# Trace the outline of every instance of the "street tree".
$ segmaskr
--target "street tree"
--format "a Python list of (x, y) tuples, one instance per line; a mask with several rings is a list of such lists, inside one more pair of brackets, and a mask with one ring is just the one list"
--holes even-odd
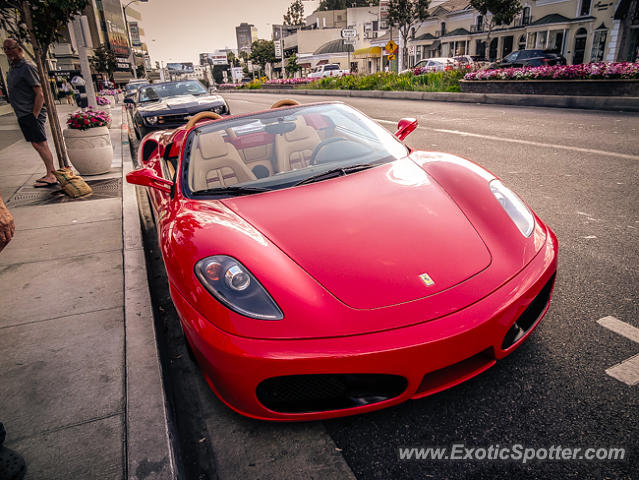
[(68, 165), (66, 151), (56, 107), (45, 68), (47, 53), (51, 44), (60, 38), (69, 21), (79, 14), (88, 5), (88, 0), (0, 0), (0, 28), (6, 32), (19, 43), (28, 56), (32, 58), (37, 68), (44, 96), (59, 165), (63, 167)]
[(379, 6), (379, 0), (321, 0), (319, 6), (317, 10), (320, 11), (339, 10), (343, 10), (347, 8), (354, 7)]
[(287, 58), (286, 63), (286, 70), (287, 74), (292, 75), (301, 70), (300, 66), (297, 62), (297, 56), (298, 55), (294, 54)]
[(283, 18), (284, 25), (295, 26), (300, 26), (304, 24), (304, 8), (302, 0), (293, 0), (286, 13)]
[(520, 4), (520, 0), (469, 0), (470, 5), (475, 9), (486, 19), (484, 24), (488, 31), (486, 42), (486, 46), (489, 46), (491, 34), (495, 26), (500, 25), (506, 25), (510, 24), (522, 9), (522, 5)]
[(235, 67), (239, 66), (240, 61), (239, 60), (235, 55), (233, 51), (227, 51), (227, 59), (228, 63), (231, 67)]
[(260, 65), (262, 71), (267, 63), (274, 63), (276, 60), (274, 42), (269, 40), (258, 39), (252, 43), (251, 52), (249, 58), (256, 64)]
[(402, 54), (402, 65), (399, 65), (400, 72), (404, 67), (408, 54), (407, 42), (412, 28), (424, 20), (429, 16), (428, 10), (429, 0), (390, 0), (388, 7), (388, 21), (392, 26), (397, 27), (402, 40), (403, 51)]
[(113, 82), (113, 74), (117, 68), (117, 59), (116, 54), (105, 44), (103, 44), (94, 49), (94, 55), (89, 60), (91, 65), (97, 72), (106, 74), (109, 80)]

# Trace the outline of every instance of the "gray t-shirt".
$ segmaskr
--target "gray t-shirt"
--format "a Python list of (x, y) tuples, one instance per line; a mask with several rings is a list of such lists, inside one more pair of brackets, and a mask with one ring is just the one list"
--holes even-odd
[[(9, 99), (17, 117), (22, 117), (33, 113), (33, 109), (35, 97), (33, 87), (41, 86), (37, 71), (35, 66), (23, 59), (15, 64), (11, 65), (7, 75), (7, 83)], [(43, 106), (38, 119), (44, 121), (46, 118), (46, 108)]]

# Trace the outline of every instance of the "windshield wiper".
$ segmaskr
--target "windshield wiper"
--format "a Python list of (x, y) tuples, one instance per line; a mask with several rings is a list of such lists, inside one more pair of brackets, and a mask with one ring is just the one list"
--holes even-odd
[(195, 195), (213, 195), (217, 194), (232, 195), (230, 196), (257, 193), (271, 191), (271, 189), (259, 187), (243, 186), (230, 186), (228, 187), (217, 187), (204, 190), (199, 190), (192, 193)]
[(365, 170), (373, 167), (376, 164), (358, 164), (354, 165), (335, 168), (307, 178), (293, 185), (296, 186), (313, 183), (320, 181), (345, 175)]

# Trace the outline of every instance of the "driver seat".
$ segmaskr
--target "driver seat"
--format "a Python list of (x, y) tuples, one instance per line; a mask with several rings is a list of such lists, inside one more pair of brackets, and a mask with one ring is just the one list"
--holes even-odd
[(275, 147), (277, 158), (278, 168), (278, 172), (283, 172), (303, 168), (309, 165), (310, 160), (313, 150), (321, 141), (319, 135), (316, 130), (305, 123), (301, 116), (296, 121), (296, 127), (293, 131), (275, 136)]
[(201, 134), (198, 138), (198, 147), (194, 150), (190, 163), (190, 186), (193, 191), (204, 190), (209, 188), (226, 187), (238, 183), (255, 180), (255, 176), (242, 160), (237, 150), (232, 144), (225, 142), (221, 133), (217, 132)]

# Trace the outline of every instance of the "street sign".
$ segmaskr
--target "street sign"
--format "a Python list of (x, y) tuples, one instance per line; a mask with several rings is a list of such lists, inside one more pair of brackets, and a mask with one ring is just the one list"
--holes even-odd
[(385, 50), (390, 54), (394, 53), (397, 49), (398, 47), (396, 43), (392, 40), (389, 40), (385, 47)]
[(275, 50), (275, 55), (277, 58), (281, 58), (282, 55), (281, 40), (276, 40), (275, 42), (274, 40)]
[(243, 71), (242, 67), (232, 67), (231, 69), (231, 73), (232, 77), (235, 82), (240, 82), (243, 77)]
[(346, 45), (354, 45), (356, 43), (356, 39), (354, 38), (350, 39), (343, 39), (343, 43)]
[(343, 39), (354, 39), (357, 35), (357, 31), (354, 29), (350, 28), (346, 28), (341, 30), (341, 35)]
[(387, 59), (391, 61), (396, 59), (396, 55), (392, 54), (390, 56), (389, 54), (387, 58), (389, 58)]
[(416, 46), (413, 45), (408, 47), (408, 55), (413, 56), (416, 54)]

